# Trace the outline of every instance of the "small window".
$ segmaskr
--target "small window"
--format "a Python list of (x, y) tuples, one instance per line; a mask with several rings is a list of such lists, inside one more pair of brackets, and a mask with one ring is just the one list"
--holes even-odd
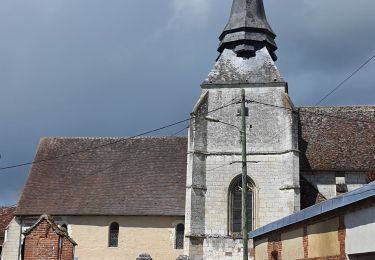
[(178, 224), (176, 227), (176, 239), (175, 248), (178, 249), (183, 249), (184, 247), (184, 224)]
[(119, 229), (119, 224), (115, 222), (114, 222), (110, 225), (109, 230), (109, 241), (108, 246), (111, 247), (118, 247), (118, 243)]
[(337, 196), (348, 192), (348, 189), (347, 184), (341, 183), (340, 184), (336, 184), (336, 192)]

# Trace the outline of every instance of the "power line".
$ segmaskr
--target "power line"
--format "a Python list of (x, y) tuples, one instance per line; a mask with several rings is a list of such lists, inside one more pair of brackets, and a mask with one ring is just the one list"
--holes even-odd
[[(0, 171), (8, 170), (10, 169), (27, 166), (44, 162), (61, 159), (62, 158), (69, 157), (78, 154), (83, 153), (90, 152), (94, 150), (119, 143), (132, 139), (146, 135), (166, 129), (189, 121), (193, 118), (189, 116), (189, 118), (173, 123), (148, 131), (135, 135), (130, 137), (117, 139), (117, 140), (109, 142), (108, 143), (92, 147), (61, 155), (50, 158), (42, 159), (40, 160), (23, 163), (8, 166), (0, 168)], [(235, 100), (233, 100), (228, 104), (224, 105), (209, 111), (206, 113), (212, 113), (238, 103), (238, 101), (232, 102)], [(181, 131), (185, 130), (185, 128)], [(176, 135), (180, 132), (176, 133), (177, 134)]]
[(315, 105), (319, 105), (320, 104), (330, 96), (341, 87), (349, 80), (361, 70), (375, 58), (375, 54), (374, 54), (368, 59), (359, 67), (346, 78), (333, 89), (316, 103)]
[[(339, 84), (331, 91), (316, 103), (316, 106), (320, 104), (326, 99), (330, 96), (341, 87), (350, 79), (355, 75), (361, 70), (375, 58), (375, 54), (374, 54), (352, 73)], [(347, 118), (334, 115), (319, 113), (308, 111), (298, 111), (304, 113), (308, 113), (317, 115), (322, 116), (332, 117), (345, 120), (356, 121), (358, 122), (375, 124), (375, 121), (362, 120), (354, 119)], [(275, 105), (271, 104), (263, 103), (258, 101), (252, 100), (249, 101), (255, 103), (256, 103), (273, 107), (277, 108), (286, 109), (291, 111), (294, 113), (298, 113), (294, 109)], [(275, 133), (270, 140), (270, 141), (282, 132), (286, 131), (289, 127), (288, 125), (287, 127)], [(263, 147), (264, 143), (263, 142), (263, 146), (257, 147), (257, 149)]]
[[(343, 120), (345, 120), (363, 123), (371, 124), (375, 124), (375, 121), (364, 120), (356, 119), (327, 114), (323, 113), (319, 113), (310, 111), (300, 111), (298, 112), (292, 108), (270, 104), (254, 100), (247, 100), (247, 103), (254, 103), (271, 107), (290, 111), (297, 114), (303, 112), (301, 113), (306, 113), (313, 114), (319, 116), (331, 117)], [(290, 129), (290, 125), (289, 125), (284, 128), (279, 131), (278, 131), (273, 135), (265, 142), (263, 140), (262, 145), (261, 145), (254, 148), (254, 149), (258, 149), (262, 148), (271, 141), (275, 138), (281, 133), (285, 132), (285, 131)]]
[(188, 129), (189, 127), (190, 126), (186, 126), (177, 132), (173, 134), (172, 135), (172, 136), (176, 136), (181, 133)]
[[(120, 165), (126, 161), (127, 160), (119, 160), (106, 167), (101, 169), (94, 169), (96, 170), (89, 173), (90, 174), (92, 175), (95, 174), (102, 172), (111, 168), (114, 168)], [(174, 137), (177, 136), (177, 135), (187, 129), (188, 129), (188, 126), (184, 126), (184, 128), (175, 133), (170, 136)]]
[(299, 110), (298, 112), (292, 108), (281, 106), (265, 103), (253, 100), (249, 100), (246, 102), (250, 103), (254, 103), (272, 107), (282, 109), (291, 111), (294, 113), (302, 113), (313, 114), (318, 116), (335, 118), (343, 120), (351, 121), (356, 122), (364, 123), (375, 124), (375, 121), (358, 119), (351, 118), (335, 115), (319, 112), (307, 111), (303, 111)]
[(229, 166), (233, 164), (233, 162), (229, 162), (231, 163), (227, 163), (213, 168), (208, 170), (206, 170), (206, 172), (210, 172), (224, 167)]
[[(116, 144), (124, 141), (142, 136), (175, 126), (188, 121), (193, 117), (188, 118), (156, 129), (155, 129), (136, 135), (126, 138), (122, 138), (105, 144), (92, 147), (70, 153), (50, 158), (24, 163), (9, 166), (0, 168), (0, 171), (31, 165), (52, 160), (56, 160), (62, 158), (67, 157), (78, 154), (88, 152), (108, 146)], [(348, 118), (330, 114), (320, 113), (309, 111), (299, 111), (299, 112), (312, 114), (320, 116), (330, 117), (350, 121), (366, 123), (375, 124), (375, 121), (364, 120)], [(292, 111), (294, 113), (298, 113), (294, 109), (287, 107), (280, 106), (266, 103), (254, 100), (247, 100), (248, 103), (255, 103), (276, 108)], [(238, 101), (234, 101), (234, 98), (229, 104), (222, 106), (212, 110), (208, 111), (207, 114), (212, 113), (235, 104), (238, 104)], [(345, 81), (352, 77), (374, 58), (375, 58), (375, 54), (371, 58), (353, 73)], [(177, 135), (189, 127), (185, 127), (173, 135), (173, 136)], [(277, 134), (289, 128), (289, 126), (281, 131), (276, 133)], [(331, 94), (334, 92), (333, 90)]]
[(108, 146), (116, 144), (122, 142), (126, 140), (132, 139), (146, 135), (152, 133), (180, 124), (186, 122), (191, 119), (186, 119), (175, 123), (164, 126), (159, 128), (144, 132), (140, 134), (132, 136), (131, 137), (118, 139), (114, 141), (108, 142), (108, 143), (92, 147), (77, 151), (70, 153), (65, 154), (50, 158), (24, 163), (9, 166), (0, 168), (0, 171), (15, 168), (21, 167), (44, 162), (48, 161), (55, 160), (74, 155), (87, 152)]
[[(317, 105), (321, 104), (321, 103), (335, 92), (354, 76), (368, 64), (375, 58), (375, 54), (374, 54), (352, 73), (320, 100), (315, 104)], [(311, 114), (328, 117), (357, 122), (375, 124), (375, 121), (355, 119), (328, 114), (309, 111), (299, 111), (299, 112)], [(253, 100), (249, 100), (248, 103), (255, 103), (276, 108), (288, 110), (294, 113), (299, 113), (291, 108), (269, 104), (258, 101)], [(233, 164), (233, 162), (222, 165), (215, 168), (208, 170), (211, 171)], [(269, 141), (276, 137), (276, 135), (289, 129), (289, 125), (287, 127), (278, 132), (274, 135), (272, 137)], [(228, 106), (224, 106), (210, 111), (207, 114), (224, 108)], [(186, 127), (174, 134), (173, 136), (177, 135), (189, 127)], [(263, 147), (266, 143), (263, 142), (263, 146), (257, 147), (259, 148)], [(234, 103), (228, 105), (239, 103), (238, 101)], [(235, 100), (233, 98), (231, 102)]]

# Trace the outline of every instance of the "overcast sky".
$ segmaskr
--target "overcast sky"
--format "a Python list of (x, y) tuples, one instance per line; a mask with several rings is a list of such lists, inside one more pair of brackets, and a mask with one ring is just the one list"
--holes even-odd
[[(129, 136), (173, 122), (187, 117), (200, 93), (200, 84), (209, 72), (217, 55), (218, 37), (227, 22), (232, 0), (11, 0), (0, 0), (0, 7), (0, 167), (32, 161), (40, 136)], [(269, 21), (277, 35), (278, 54), (279, 59), (277, 63), (284, 77), (289, 83), (290, 95), (296, 105), (313, 105), (375, 52), (375, 0), (264, 0)], [(375, 104), (375, 62), (372, 62), (329, 99), (325, 100), (325, 105)], [(8, 205), (16, 203), (25, 181), (29, 167), (23, 167), (0, 172), (0, 205)], [(181, 129), (183, 125), (159, 133), (165, 135), (172, 134)]]

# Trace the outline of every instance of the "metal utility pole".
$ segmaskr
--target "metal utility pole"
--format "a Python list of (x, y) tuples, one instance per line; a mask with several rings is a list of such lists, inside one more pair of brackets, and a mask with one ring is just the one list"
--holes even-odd
[(248, 224), (247, 217), (248, 219), (247, 205), (248, 201), (247, 200), (247, 158), (246, 135), (246, 108), (245, 91), (246, 90), (242, 89), (241, 96), (241, 132), (242, 154), (242, 221), (242, 225), (243, 247), (243, 260), (248, 260)]

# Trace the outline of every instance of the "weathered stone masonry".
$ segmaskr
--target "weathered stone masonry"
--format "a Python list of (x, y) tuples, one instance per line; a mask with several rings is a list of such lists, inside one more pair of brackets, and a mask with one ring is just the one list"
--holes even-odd
[[(287, 92), (287, 86), (280, 75), (266, 49), (260, 49), (254, 58), (244, 59), (231, 54), (232, 50), (226, 50), (219, 59), (209, 77), (202, 85), (202, 95), (193, 112), (194, 118), (191, 122), (189, 134), (189, 151), (188, 159), (186, 219), (187, 237), (186, 246), (187, 252), (194, 259), (220, 259), (226, 257), (232, 259), (240, 259), (242, 255), (242, 244), (240, 239), (234, 239), (230, 233), (229, 226), (228, 190), (230, 184), (241, 172), (241, 153), (240, 134), (237, 128), (218, 123), (207, 122), (204, 117), (208, 115), (227, 123), (239, 126), (240, 120), (236, 115), (239, 105), (235, 104), (213, 112), (209, 112), (239, 100), (241, 88), (245, 88), (247, 100), (255, 100), (260, 102), (293, 108)], [(248, 168), (249, 176), (254, 184), (253, 219), (254, 227), (258, 227), (299, 210), (300, 206), (299, 195), (299, 174), (298, 127), (296, 115), (289, 110), (278, 109), (251, 102), (248, 104), (249, 114), (247, 120), (248, 160), (257, 163), (249, 163)], [(244, 69), (254, 83), (240, 83), (232, 80), (233, 75), (240, 79)], [(230, 73), (224, 69), (223, 64), (231, 69)]]

